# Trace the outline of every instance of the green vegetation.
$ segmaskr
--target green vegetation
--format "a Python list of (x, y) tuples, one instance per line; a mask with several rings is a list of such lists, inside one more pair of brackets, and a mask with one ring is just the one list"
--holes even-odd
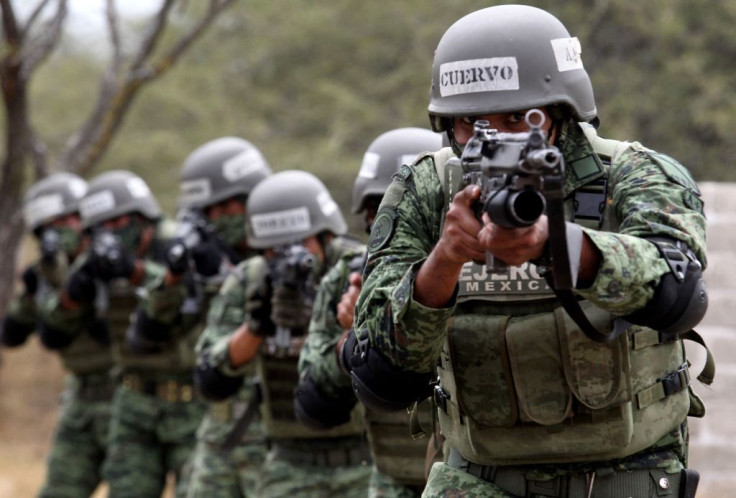
[[(347, 211), (353, 181), (366, 146), (381, 132), (399, 126), (428, 126), (426, 108), (434, 48), (445, 29), (459, 17), (493, 2), (420, 0), (388, 2), (365, 2), (354, 0), (248, 0), (228, 10), (167, 75), (142, 93), (118, 136), (96, 170), (128, 168), (142, 175), (151, 185), (167, 212), (174, 214), (179, 166), (188, 153), (199, 144), (222, 135), (238, 135), (251, 141), (263, 151), (274, 170), (300, 168), (315, 172), (328, 184), (358, 234), (360, 222)], [(730, 62), (736, 59), (736, 39), (732, 34), (736, 18), (736, 3), (699, 0), (583, 0), (559, 2), (549, 1), (526, 2), (553, 11), (582, 42), (584, 62), (593, 80), (604, 136), (636, 140), (679, 159), (691, 169), (698, 180), (735, 181), (736, 176), (729, 164), (736, 153), (736, 144), (729, 135), (736, 126), (735, 72)], [(33, 85), (31, 98), (35, 122), (52, 150), (80, 124), (84, 112), (92, 105), (101, 71), (93, 57), (69, 43), (40, 71)]]

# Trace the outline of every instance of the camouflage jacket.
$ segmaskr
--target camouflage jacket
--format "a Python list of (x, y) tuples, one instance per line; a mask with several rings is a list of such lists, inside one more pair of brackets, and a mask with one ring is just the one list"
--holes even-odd
[[(458, 303), (458, 291), (445, 308), (435, 309), (424, 306), (413, 299), (413, 289), (417, 272), (440, 238), (442, 221), (446, 210), (446, 194), (431, 155), (425, 155), (412, 165), (402, 167), (385, 195), (373, 227), (363, 288), (356, 310), (356, 334), (370, 338), (371, 347), (376, 348), (386, 360), (399, 369), (419, 373), (434, 372), (439, 360), (451, 373), (458, 355), (452, 344), (447, 350), (448, 333), (457, 317), (471, 310)], [(606, 173), (608, 180), (606, 203), (610, 226), (617, 227), (615, 232), (582, 228), (602, 255), (597, 277), (590, 287), (574, 291), (594, 307), (616, 316), (625, 315), (643, 307), (653, 295), (661, 276), (670, 270), (655, 246), (642, 237), (665, 236), (686, 242), (705, 266), (705, 224), (699, 190), (687, 171), (675, 161), (633, 142), (623, 144), (606, 169), (581, 177), (582, 168), (569, 167), (566, 171), (566, 193), (569, 198), (578, 188)], [(590, 143), (579, 127), (571, 126), (563, 130), (559, 145), (569, 166), (589, 160), (595, 153)], [(481, 309), (490, 322), (510, 313), (512, 318), (534, 313), (535, 303), (523, 304), (524, 296), (512, 296), (519, 305), (515, 307), (493, 303), (471, 309), (476, 313)], [(468, 393), (477, 407), (494, 405), (496, 393), (486, 390)], [(483, 345), (471, 351), (465, 347), (460, 355), (483, 363)], [(684, 443), (680, 437), (674, 441), (668, 437), (662, 443)], [(466, 367), (466, 374), (472, 376), (472, 368)]]

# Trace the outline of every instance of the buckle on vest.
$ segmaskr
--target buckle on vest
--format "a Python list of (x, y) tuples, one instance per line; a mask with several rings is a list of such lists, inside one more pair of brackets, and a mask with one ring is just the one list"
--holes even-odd
[(440, 385), (435, 385), (434, 388), (433, 395), (434, 401), (437, 407), (441, 408), (446, 415), (448, 412), (447, 404), (450, 396)]
[(664, 389), (665, 396), (669, 396), (677, 393), (687, 388), (690, 384), (690, 374), (686, 362), (677, 370), (672, 372), (660, 380)]

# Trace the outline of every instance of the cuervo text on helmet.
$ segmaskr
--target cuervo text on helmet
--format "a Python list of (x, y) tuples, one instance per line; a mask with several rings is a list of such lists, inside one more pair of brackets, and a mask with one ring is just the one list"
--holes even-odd
[(462, 94), (493, 91), (519, 90), (518, 64), (515, 57), (498, 57), (492, 58), (458, 61), (441, 64), (439, 71), (439, 88), (441, 96), (445, 97)]

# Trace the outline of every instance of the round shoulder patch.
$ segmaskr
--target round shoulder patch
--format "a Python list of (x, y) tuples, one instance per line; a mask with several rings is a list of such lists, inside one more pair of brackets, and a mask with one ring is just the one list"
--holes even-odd
[(374, 252), (384, 247), (391, 238), (394, 232), (397, 213), (392, 209), (387, 209), (383, 208), (377, 215), (372, 226), (368, 246), (370, 252)]

